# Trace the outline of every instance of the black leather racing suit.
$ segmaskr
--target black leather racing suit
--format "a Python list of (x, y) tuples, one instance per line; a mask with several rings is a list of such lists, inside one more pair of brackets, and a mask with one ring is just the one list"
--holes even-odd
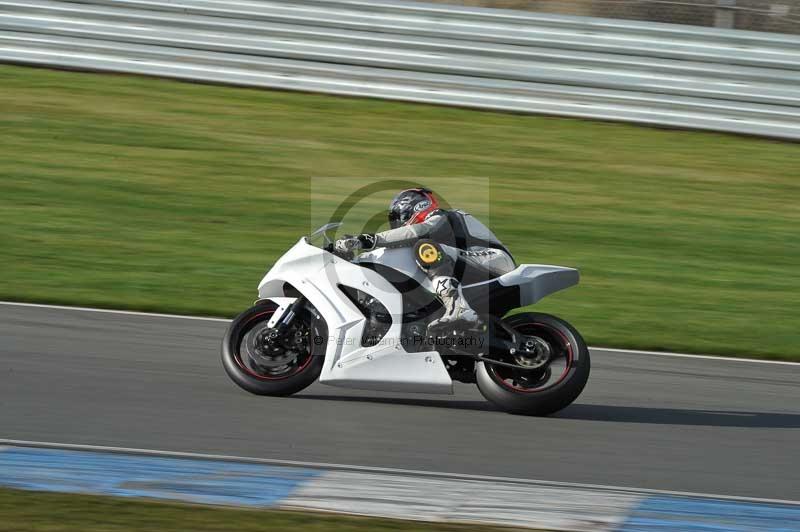
[(442, 276), (453, 277), (466, 284), (488, 280), (509, 272), (515, 268), (515, 260), (493, 232), (476, 218), (464, 211), (439, 209), (428, 216), (424, 222), (381, 232), (374, 235), (374, 247), (399, 247), (412, 246), (422, 239), (429, 239), (439, 243), (447, 258), (440, 265), (427, 271), (431, 279)]

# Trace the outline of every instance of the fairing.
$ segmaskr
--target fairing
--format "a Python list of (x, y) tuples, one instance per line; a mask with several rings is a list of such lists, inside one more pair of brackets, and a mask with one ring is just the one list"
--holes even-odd
[[(373, 271), (348, 262), (310, 244), (304, 237), (274, 264), (259, 285), (259, 298), (284, 297), (284, 284), (289, 283), (306, 297), (328, 324), (329, 338), (316, 340), (326, 342), (325, 364), (319, 379), (322, 383), (356, 388), (427, 393), (452, 393), (452, 382), (438, 352), (410, 353), (405, 350), (400, 339), (402, 316), (402, 296), (389, 282)], [(371, 347), (362, 347), (361, 342), (366, 318), (337, 286), (350, 286), (376, 297), (388, 309), (393, 321), (389, 330), (379, 344)]]

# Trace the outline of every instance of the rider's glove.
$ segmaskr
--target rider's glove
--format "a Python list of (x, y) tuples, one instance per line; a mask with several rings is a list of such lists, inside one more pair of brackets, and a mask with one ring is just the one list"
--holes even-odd
[(358, 250), (362, 249), (367, 250), (374, 248), (375, 242), (374, 234), (363, 234), (358, 236), (345, 235), (343, 238), (336, 240), (334, 247), (334, 252), (341, 254), (347, 254), (354, 253)]
[(353, 253), (362, 247), (361, 242), (359, 238), (347, 235), (343, 238), (337, 239), (334, 245), (334, 251), (338, 254), (347, 255)]
[(357, 238), (361, 244), (361, 248), (365, 250), (371, 250), (375, 247), (376, 241), (374, 234), (362, 234), (355, 238)]

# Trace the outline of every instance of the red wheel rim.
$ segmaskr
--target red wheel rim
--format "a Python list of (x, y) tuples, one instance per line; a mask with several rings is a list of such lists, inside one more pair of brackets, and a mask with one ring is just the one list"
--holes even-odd
[[(514, 378), (514, 369), (501, 366), (491, 365), (489, 362), (487, 369), (492, 378), (500, 385), (517, 393), (537, 393), (551, 388), (559, 384), (566, 378), (570, 371), (574, 366), (574, 360), (573, 345), (564, 333), (554, 327), (544, 323), (538, 322), (531, 322), (512, 327), (517, 331), (526, 336), (533, 336), (528, 334), (523, 333), (524, 329), (531, 326), (546, 329), (548, 333), (559, 340), (562, 348), (566, 351), (564, 367), (556, 380), (545, 385), (533, 388), (516, 385)], [(560, 356), (552, 359), (547, 365), (545, 372), (550, 372), (553, 361), (561, 357)]]
[[(311, 350), (305, 355), (305, 359), (295, 368), (289, 373), (277, 376), (270, 376), (257, 373), (247, 366), (242, 359), (241, 348), (241, 339), (235, 350), (234, 359), (238, 367), (252, 377), (264, 381), (270, 381), (285, 380), (302, 372), (310, 363), (313, 357)], [(241, 338), (245, 337), (254, 324), (260, 317), (273, 314), (275, 310), (268, 310), (254, 315), (243, 324), (244, 332)]]

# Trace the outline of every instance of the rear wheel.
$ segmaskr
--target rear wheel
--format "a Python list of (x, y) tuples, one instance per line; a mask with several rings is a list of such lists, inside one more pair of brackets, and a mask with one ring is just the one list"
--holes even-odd
[(588, 349), (581, 335), (567, 322), (551, 315), (539, 313), (522, 313), (503, 319), (504, 324), (513, 329), (518, 336), (519, 344), (516, 350), (506, 361), (525, 368), (516, 368), (483, 362), (478, 362), (476, 375), (478, 388), (486, 399), (512, 413), (544, 416), (559, 411), (573, 402), (581, 393), (587, 382), (590, 370), (590, 361)]
[(273, 301), (264, 301), (247, 310), (234, 319), (223, 338), (221, 355), (224, 369), (230, 378), (243, 389), (258, 395), (285, 396), (298, 392), (313, 383), (320, 375), (323, 365), (325, 342), (319, 342), (318, 338), (325, 338), (325, 333), (310, 311), (302, 311), (294, 320), (288, 331), (279, 339), (275, 329), (268, 327), (268, 322), (278, 307)]

